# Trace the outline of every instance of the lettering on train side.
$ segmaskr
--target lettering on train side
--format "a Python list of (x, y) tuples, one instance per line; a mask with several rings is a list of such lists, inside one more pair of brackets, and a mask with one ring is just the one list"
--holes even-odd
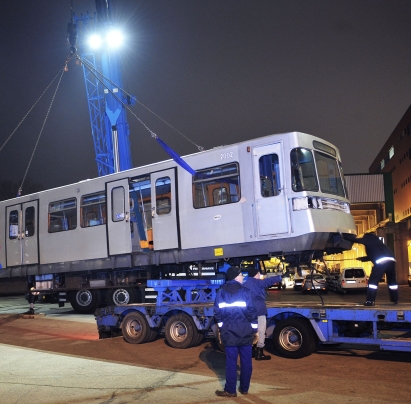
[(220, 159), (223, 160), (231, 158), (235, 157), (234, 156), (234, 152), (230, 151), (229, 152), (225, 152), (220, 154)]

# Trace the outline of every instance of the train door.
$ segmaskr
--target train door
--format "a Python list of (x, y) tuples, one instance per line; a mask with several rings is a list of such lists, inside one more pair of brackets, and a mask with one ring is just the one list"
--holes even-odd
[(279, 143), (253, 148), (253, 161), (254, 183), (257, 228), (259, 236), (265, 236), (288, 233), (289, 231), (289, 216), (286, 195), (284, 191), (284, 171), (282, 155), (282, 143)]
[(153, 243), (154, 250), (160, 250), (178, 248), (179, 244), (176, 197), (176, 186), (175, 169), (171, 169), (155, 173), (150, 175), (151, 183), (152, 217)]
[(131, 238), (130, 215), (129, 188), (128, 178), (112, 182), (106, 184), (107, 206), (107, 219), (108, 245), (109, 255), (131, 253)]
[(22, 265), (35, 264), (39, 262), (38, 243), (38, 200), (10, 206), (6, 208), (7, 221), (6, 250), (7, 266), (17, 266)]

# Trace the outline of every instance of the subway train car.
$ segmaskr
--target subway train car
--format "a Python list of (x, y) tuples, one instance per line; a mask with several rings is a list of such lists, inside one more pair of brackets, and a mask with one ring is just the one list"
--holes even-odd
[(222, 267), (247, 261), (254, 262), (276, 256), (294, 266), (322, 257), (324, 253), (339, 252), (352, 246), (344, 244), (341, 235), (356, 232), (347, 193), (338, 149), (327, 141), (297, 131), (258, 138), (189, 155), (183, 158), (196, 172), (193, 176), (172, 160), (165, 161), (0, 202), (0, 282), (23, 277), (40, 292), (60, 295), (61, 302), (68, 301), (79, 312), (92, 312), (103, 300), (107, 305), (144, 301), (144, 286), (147, 279), (159, 279), (183, 274), (187, 276), (205, 276), (210, 267), (217, 274)]

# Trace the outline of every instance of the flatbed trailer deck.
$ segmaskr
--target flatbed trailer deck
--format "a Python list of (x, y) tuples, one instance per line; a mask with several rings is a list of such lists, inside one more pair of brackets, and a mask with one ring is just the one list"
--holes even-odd
[[(347, 343), (378, 347), (382, 350), (401, 351), (411, 352), (411, 304), (381, 304), (371, 307), (351, 303), (343, 304), (319, 304), (303, 302), (289, 303), (267, 302), (268, 312), (266, 338), (271, 339), (278, 354), (290, 358), (300, 358), (309, 355), (315, 351), (319, 345)], [(161, 285), (157, 303), (110, 306), (96, 310), (95, 315), (100, 338), (122, 335), (128, 343), (141, 343), (150, 342), (160, 335), (164, 335), (169, 345), (175, 348), (188, 348), (199, 344), (205, 338), (214, 338), (217, 334), (217, 326), (214, 319), (213, 303), (218, 285), (215, 285), (204, 294), (201, 290), (195, 294), (198, 298), (192, 298), (193, 289), (189, 288), (188, 301), (183, 299), (180, 290), (184, 289), (184, 281), (171, 281)], [(207, 289), (207, 282), (203, 286)]]

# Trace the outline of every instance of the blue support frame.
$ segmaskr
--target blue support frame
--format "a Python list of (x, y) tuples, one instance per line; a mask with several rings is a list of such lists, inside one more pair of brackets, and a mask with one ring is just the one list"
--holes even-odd
[[(121, 94), (122, 85), (121, 74), (121, 64), (117, 52), (109, 52), (107, 48), (98, 53), (89, 51), (85, 43), (86, 34), (95, 29), (109, 29), (112, 25), (110, 21), (97, 22), (95, 14), (93, 18), (89, 14), (77, 16), (73, 13), (73, 20), (79, 29), (79, 56), (91, 67), (92, 71), (83, 64), (83, 69), (90, 119), (91, 128), (95, 151), (95, 157), (99, 176), (129, 169), (133, 167), (131, 153), (129, 135), (129, 127), (127, 120), (126, 108), (118, 99), (125, 103), (133, 104), (135, 101), (134, 97), (126, 97)], [(117, 87), (113, 88), (113, 82)]]

